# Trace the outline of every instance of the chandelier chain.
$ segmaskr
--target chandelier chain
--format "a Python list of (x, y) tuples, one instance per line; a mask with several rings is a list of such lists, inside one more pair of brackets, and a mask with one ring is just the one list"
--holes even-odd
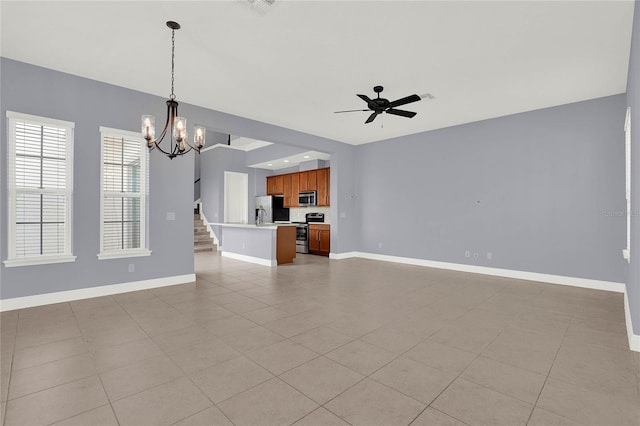
[(175, 100), (174, 87), (174, 71), (175, 39), (175, 31), (176, 30), (172, 29), (172, 44), (171, 65), (171, 93), (170, 98), (171, 100)]

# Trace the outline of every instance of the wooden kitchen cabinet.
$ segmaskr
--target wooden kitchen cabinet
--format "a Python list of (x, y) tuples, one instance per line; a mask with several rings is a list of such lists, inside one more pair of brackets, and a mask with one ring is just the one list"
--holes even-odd
[(268, 176), (267, 179), (267, 192), (266, 190), (267, 195), (284, 195), (284, 175), (277, 175), (275, 176)]
[(313, 191), (317, 191), (317, 205), (325, 207), (330, 206), (330, 168), (322, 168), (324, 169), (310, 170), (301, 172), (270, 176), (266, 177), (266, 195), (284, 195), (284, 208), (299, 207), (298, 198), (299, 192)]
[(330, 248), (330, 225), (324, 224), (316, 224), (310, 223), (308, 228), (309, 248), (309, 253), (316, 254), (325, 256), (329, 256)]
[(300, 192), (299, 187), (299, 178), (298, 173), (292, 173), (291, 176), (291, 202), (290, 207), (299, 207), (299, 203), (298, 194)]
[(317, 170), (308, 170), (310, 171), (299, 172), (299, 183), (300, 187), (299, 190), (300, 192), (313, 191), (317, 191)]
[(330, 168), (323, 168), (321, 169), (317, 169), (317, 206), (330, 206)]
[(283, 183), (284, 203), (284, 207), (287, 208), (291, 207), (292, 197), (292, 174), (288, 174), (283, 176)]

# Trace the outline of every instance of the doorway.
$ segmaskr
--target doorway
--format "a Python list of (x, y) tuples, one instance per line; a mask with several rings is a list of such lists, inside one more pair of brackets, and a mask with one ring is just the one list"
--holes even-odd
[(224, 174), (224, 223), (248, 223), (248, 174), (244, 173), (231, 172), (225, 171)]

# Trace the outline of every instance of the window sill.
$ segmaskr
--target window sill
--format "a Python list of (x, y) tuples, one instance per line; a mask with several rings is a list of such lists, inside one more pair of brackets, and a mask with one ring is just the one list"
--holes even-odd
[(99, 253), (97, 256), (99, 260), (103, 260), (124, 258), (139, 257), (143, 257), (150, 256), (152, 252), (146, 249), (141, 249), (137, 250), (125, 250)]
[(630, 250), (628, 249), (623, 249), (622, 251), (623, 257), (629, 264), (630, 262)]
[(77, 256), (69, 255), (64, 255), (62, 256), (43, 256), (31, 257), (8, 259), (3, 262), (6, 267), (13, 267), (30, 266), (47, 264), (64, 263), (75, 262)]

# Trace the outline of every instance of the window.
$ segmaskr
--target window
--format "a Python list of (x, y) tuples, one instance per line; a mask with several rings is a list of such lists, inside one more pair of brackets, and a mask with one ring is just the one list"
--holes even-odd
[(101, 219), (100, 247), (99, 259), (106, 259), (126, 257), (147, 256), (151, 254), (147, 247), (146, 234), (148, 186), (148, 153), (142, 137), (137, 133), (101, 127)]
[(623, 257), (630, 263), (631, 233), (631, 218), (632, 214), (631, 209), (631, 109), (629, 106), (626, 111), (625, 126), (625, 176), (626, 198), (626, 216), (627, 220), (626, 237), (626, 249), (623, 249)]
[(72, 254), (71, 222), (73, 178), (72, 180), (74, 123), (7, 111), (8, 129), (7, 173), (8, 199), (8, 257), (4, 264), (9, 267), (51, 263), (71, 262), (76, 259)]

